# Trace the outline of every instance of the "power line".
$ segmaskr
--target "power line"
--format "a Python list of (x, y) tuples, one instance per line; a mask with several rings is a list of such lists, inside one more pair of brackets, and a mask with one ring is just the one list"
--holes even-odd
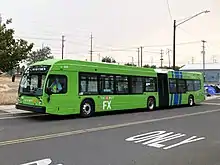
[[(165, 44), (163, 45), (146, 45), (142, 47), (165, 47), (172, 46), (172, 44)], [(193, 41), (189, 42), (185, 42), (176, 44), (177, 45), (185, 45), (192, 44), (199, 43), (202, 41)]]
[(172, 17), (170, 6), (169, 4), (169, 0), (166, 0), (167, 4), (170, 17), (171, 21), (173, 20)]
[(95, 50), (95, 52), (136, 52), (136, 50), (122, 49), (110, 49), (106, 50)]
[(55, 38), (50, 38), (36, 37), (29, 37), (19, 36), (15, 36), (15, 38), (24, 38), (29, 39), (42, 40), (46, 40), (57, 41), (61, 41), (61, 39)]
[(122, 47), (113, 48), (113, 46), (108, 45), (110, 46), (97, 46), (97, 45), (96, 43), (95, 48), (100, 49), (102, 49), (102, 51), (106, 50), (110, 50), (114, 49), (119, 50), (117, 49), (122, 50), (120, 49), (127, 50), (136, 50), (137, 49), (137, 45), (136, 47), (128, 47), (130, 48), (126, 47), (128, 48)]
[(160, 52), (147, 51), (145, 51), (143, 52), (155, 54), (160, 54)]

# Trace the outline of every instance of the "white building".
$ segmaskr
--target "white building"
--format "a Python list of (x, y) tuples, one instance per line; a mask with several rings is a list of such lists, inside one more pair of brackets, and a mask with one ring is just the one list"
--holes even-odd
[[(205, 66), (205, 81), (208, 83), (219, 83), (220, 81), (220, 63), (206, 63)], [(203, 64), (201, 63), (202, 64), (198, 63), (200, 64), (187, 64), (181, 68), (180, 67), (180, 71), (192, 71), (203, 72)]]

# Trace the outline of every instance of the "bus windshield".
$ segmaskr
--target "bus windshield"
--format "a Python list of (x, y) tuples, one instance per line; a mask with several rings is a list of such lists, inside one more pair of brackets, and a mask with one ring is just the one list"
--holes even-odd
[(43, 94), (43, 89), (46, 76), (48, 69), (43, 69), (42, 68), (43, 67), (31, 67), (27, 69), (23, 75), (23, 76), (20, 82), (19, 89), (19, 93), (25, 95), (38, 96), (42, 96)]

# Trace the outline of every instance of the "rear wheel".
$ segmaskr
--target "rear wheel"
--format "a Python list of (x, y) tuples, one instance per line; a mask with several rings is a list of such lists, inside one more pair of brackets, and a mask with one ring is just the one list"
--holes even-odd
[(193, 96), (189, 96), (188, 100), (188, 104), (189, 106), (193, 106), (195, 103), (194, 104), (194, 100)]
[(95, 107), (93, 102), (89, 99), (84, 100), (81, 104), (80, 113), (80, 115), (83, 117), (88, 117), (92, 116), (95, 111)]
[(154, 110), (156, 106), (156, 103), (154, 98), (153, 97), (149, 97), (151, 98), (148, 98), (147, 107), (148, 110)]

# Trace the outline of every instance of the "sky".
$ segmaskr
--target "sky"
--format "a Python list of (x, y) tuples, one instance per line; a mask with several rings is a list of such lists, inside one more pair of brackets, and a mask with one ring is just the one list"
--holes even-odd
[[(169, 61), (167, 49), (172, 49), (173, 35), (173, 20), (181, 21), (205, 10), (209, 10), (211, 13), (202, 14), (179, 26), (176, 31), (176, 65), (183, 65), (189, 63), (202, 63), (202, 44), (201, 40), (205, 40), (206, 60), (207, 63), (212, 63), (214, 58), (220, 63), (220, 0), (70, 0), (5, 0), (1, 0), (0, 11), (3, 21), (12, 17), (13, 23), (9, 26), (15, 29), (15, 37), (22, 38), (35, 44), (34, 49), (39, 49), (46, 45), (50, 47), (55, 58), (61, 59), (61, 36), (65, 35), (64, 52), (64, 59), (90, 60), (90, 35), (93, 34), (93, 61), (98, 61), (105, 56), (111, 56), (121, 64), (132, 62), (132, 57), (136, 65), (138, 60), (138, 55), (137, 51), (139, 47), (143, 46), (143, 64), (160, 65), (160, 52), (163, 51), (163, 65), (168, 65)], [(172, 51), (170, 54), (171, 65), (172, 67)]]

